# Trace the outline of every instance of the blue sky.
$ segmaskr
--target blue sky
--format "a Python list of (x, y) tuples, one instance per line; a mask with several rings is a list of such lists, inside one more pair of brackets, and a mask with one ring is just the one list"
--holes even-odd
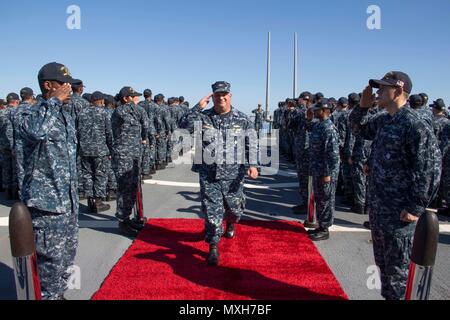
[[(155, 93), (163, 93), (166, 97), (184, 95), (192, 104), (211, 91), (210, 85), (219, 79), (231, 82), (234, 97), (233, 104), (242, 111), (249, 112), (259, 103), (265, 103), (266, 47), (268, 30), (272, 35), (272, 88), (271, 107), (292, 94), (293, 62), (293, 33), (299, 34), (299, 66), (298, 93), (304, 90), (321, 91), (327, 96), (340, 97), (354, 91), (360, 92), (370, 78), (383, 76), (388, 70), (406, 71), (412, 78), (415, 92), (427, 92), (432, 99), (442, 98), (450, 105), (450, 0), (417, 1), (413, 0), (267, 1), (261, 0), (193, 1), (140, 1), (136, 0), (118, 1), (51, 0), (31, 1), (1, 1), (2, 22), (0, 48), (1, 73), (0, 80), (0, 97), (28, 85), (38, 91), (37, 72), (44, 63), (55, 61), (66, 64), (74, 77), (83, 79), (89, 93), (96, 90), (114, 94), (124, 85), (130, 85), (140, 91), (150, 87)], [(381, 30), (370, 30), (366, 27), (367, 7), (373, 3), (381, 8)], [(74, 4), (81, 8), (81, 30), (66, 29), (67, 7)]]

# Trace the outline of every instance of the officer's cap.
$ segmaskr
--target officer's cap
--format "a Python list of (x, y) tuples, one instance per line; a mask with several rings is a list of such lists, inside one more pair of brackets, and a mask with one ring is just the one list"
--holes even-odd
[(227, 82), (223, 81), (219, 81), (215, 83), (212, 86), (213, 93), (230, 93), (231, 91), (231, 85)]
[(120, 91), (119, 93), (121, 97), (121, 98), (128, 97), (133, 97), (142, 96), (142, 94), (141, 94), (136, 91), (131, 87), (123, 87)]
[(38, 82), (47, 81), (57, 81), (62, 83), (77, 84), (81, 82), (80, 80), (72, 78), (70, 72), (66, 66), (59, 63), (53, 62), (43, 66), (40, 70), (38, 74)]
[(411, 93), (412, 87), (412, 82), (409, 76), (405, 73), (398, 71), (392, 71), (388, 73), (380, 80), (371, 79), (369, 82), (369, 85), (374, 88), (380, 88), (381, 85), (388, 86), (397, 87), (401, 87), (407, 94)]

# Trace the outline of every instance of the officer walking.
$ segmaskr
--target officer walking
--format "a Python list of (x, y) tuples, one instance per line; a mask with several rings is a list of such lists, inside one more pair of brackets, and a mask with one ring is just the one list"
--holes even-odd
[[(211, 144), (215, 144), (213, 149), (225, 151), (210, 155), (216, 160), (204, 159), (199, 169), (201, 189), (202, 208), (206, 217), (205, 226), (206, 235), (204, 240), (211, 245), (207, 261), (209, 265), (217, 266), (219, 262), (218, 244), (224, 232), (223, 223), (224, 217), (227, 222), (226, 237), (233, 238), (235, 231), (235, 223), (239, 222), (245, 207), (244, 178), (246, 172), (253, 179), (257, 179), (258, 175), (257, 165), (258, 161), (258, 150), (256, 133), (254, 129), (254, 125), (245, 114), (232, 107), (231, 102), (232, 97), (230, 84), (221, 80), (212, 85), (213, 93), (203, 98), (189, 113), (181, 122), (180, 127), (194, 132), (194, 122), (201, 122), (203, 133), (203, 151), (211, 150)], [(239, 138), (243, 135), (250, 135), (252, 139), (246, 139), (246, 148), (238, 148), (234, 142), (234, 136)], [(239, 149), (245, 149), (248, 157), (244, 162), (239, 160), (245, 155), (239, 153)], [(212, 97), (214, 104), (213, 108), (204, 110)], [(228, 153), (232, 153), (233, 157), (227, 156)], [(217, 140), (212, 137), (223, 137)]]
[[(405, 295), (413, 236), (417, 220), (424, 212), (437, 193), (441, 170), (441, 156), (435, 136), (411, 108), (407, 108), (407, 101), (412, 89), (412, 82), (409, 76), (402, 72), (394, 71), (387, 74), (380, 80), (371, 80), (363, 92), (361, 104), (352, 111), (351, 124), (359, 128), (363, 138), (373, 141), (370, 159), (369, 176), (369, 215), (372, 234), (375, 261), (381, 272), (382, 294), (383, 298), (396, 300), (403, 299)], [(376, 102), (388, 112), (369, 116), (368, 109)], [(372, 88), (378, 88), (376, 99), (372, 94)]]
[(252, 113), (255, 114), (255, 129), (259, 138), (260, 132), (263, 128), (263, 124), (266, 116), (265, 113), (262, 108), (261, 104), (258, 104), (258, 105), (257, 109), (253, 110)]
[(136, 202), (137, 189), (140, 182), (139, 178), (142, 155), (142, 145), (147, 143), (148, 133), (148, 118), (144, 109), (138, 106), (140, 94), (130, 87), (123, 87), (119, 94), (121, 98), (122, 105), (117, 108), (114, 112), (111, 119), (113, 134), (113, 164), (117, 177), (118, 186), (117, 203), (117, 212), (115, 216), (119, 221), (119, 229), (125, 236), (136, 236), (143, 227), (145, 223), (136, 217), (130, 219), (133, 207)]
[(104, 108), (104, 103), (105, 97), (101, 92), (97, 91), (91, 95), (92, 104), (88, 107), (82, 110), (78, 115), (78, 124), (77, 131), (81, 161), (82, 175), (84, 193), (88, 200), (88, 206), (92, 213), (97, 213), (110, 210), (110, 205), (102, 203), (102, 199), (107, 197), (106, 191), (108, 179), (108, 165), (112, 152), (112, 132), (110, 119), (108, 114)]
[[(327, 99), (321, 98), (319, 102), (314, 105), (308, 113), (308, 120), (312, 129), (309, 145), (310, 159), (314, 159), (310, 164), (310, 168), (313, 179), (313, 185), (317, 216), (319, 228), (308, 232), (310, 239), (314, 241), (329, 240), (329, 228), (333, 225), (335, 205), (335, 195), (340, 164), (339, 153), (339, 141), (338, 134), (335, 127), (330, 118), (332, 108)], [(314, 116), (320, 122), (312, 123), (312, 112), (314, 112)]]
[(28, 156), (23, 159), (24, 178), (21, 193), (22, 200), (29, 209), (31, 214), (36, 243), (37, 262), (42, 295), (43, 299), (49, 299), (53, 300), (62, 299), (67, 286), (75, 256), (78, 243), (78, 211), (79, 207), (76, 162), (76, 137), (75, 122), (68, 108), (63, 105), (70, 101), (71, 84), (78, 82), (71, 77), (69, 70), (64, 65), (57, 63), (49, 63), (41, 68), (38, 75), (38, 79), (42, 94), (34, 106), (23, 111), (18, 128), (18, 136), (23, 146), (23, 152)]

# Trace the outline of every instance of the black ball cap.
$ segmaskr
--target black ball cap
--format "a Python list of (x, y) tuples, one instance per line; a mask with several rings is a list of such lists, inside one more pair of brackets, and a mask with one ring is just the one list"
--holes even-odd
[(153, 98), (156, 100), (162, 100), (166, 97), (162, 94), (158, 94)]
[(374, 88), (380, 88), (381, 85), (388, 86), (397, 87), (401, 87), (407, 94), (411, 93), (413, 87), (412, 82), (410, 78), (406, 73), (398, 71), (392, 71), (388, 73), (380, 80), (372, 79), (369, 81), (369, 85)]
[(152, 90), (148, 89), (145, 89), (143, 93), (145, 97), (149, 97), (152, 96)]
[(105, 99), (105, 95), (101, 92), (100, 91), (96, 91), (92, 93), (91, 97), (91, 101), (101, 100)]
[(352, 94), (349, 94), (348, 98), (349, 104), (350, 102), (354, 104), (355, 104), (360, 102), (360, 98), (359, 94), (355, 93), (350, 93)]
[(20, 97), (15, 93), (9, 93), (7, 96), (6, 100), (8, 101), (6, 102), (10, 102), (16, 100), (20, 100)]
[(85, 87), (83, 82), (80, 80), (76, 80), (78, 81), (72, 84), (72, 88), (77, 89), (81, 87)]
[(81, 80), (73, 79), (69, 70), (65, 65), (54, 62), (47, 64), (42, 67), (38, 74), (38, 82), (45, 81), (57, 81), (63, 83), (76, 84), (81, 82)]
[(85, 93), (82, 95), (82, 99), (83, 98), (88, 101), (91, 101), (91, 96), (93, 95), (89, 93)]
[(130, 97), (142, 96), (142, 94), (141, 94), (136, 91), (131, 87), (123, 87), (120, 91), (119, 93), (122, 98), (132, 96)]
[(344, 97), (340, 97), (342, 98), (339, 98), (338, 103), (340, 105), (348, 105), (348, 99)]
[(215, 83), (212, 86), (213, 93), (230, 93), (231, 91), (231, 84), (225, 81), (219, 81)]
[(324, 98), (324, 94), (320, 92), (319, 92), (315, 94), (315, 98), (316, 100), (320, 100), (320, 99)]
[(33, 96), (34, 94), (33, 90), (31, 88), (27, 87), (21, 89), (20, 94), (22, 96)]
[(424, 104), (422, 96), (418, 94), (414, 95), (411, 95), (409, 99), (410, 106), (411, 105), (413, 108), (417, 108), (423, 105)]
[(311, 98), (312, 94), (310, 92), (306, 91), (304, 92), (302, 92), (299, 97), (299, 99), (307, 100), (311, 100)]
[(443, 100), (444, 99), (437, 99), (437, 100), (432, 103), (434, 104), (431, 104), (431, 107), (434, 108), (441, 110), (445, 109), (446, 108), (445, 103)]
[(321, 99), (320, 101), (315, 104), (314, 105), (312, 108), (313, 111), (323, 109), (332, 109), (333, 106), (332, 105), (328, 99)]

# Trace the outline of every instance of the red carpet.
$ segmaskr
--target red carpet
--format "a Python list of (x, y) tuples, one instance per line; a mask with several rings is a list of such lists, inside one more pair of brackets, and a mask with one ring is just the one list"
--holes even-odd
[(203, 220), (177, 219), (152, 219), (136, 240), (112, 270), (100, 289), (93, 297), (94, 300), (244, 300), (252, 299), (261, 300), (313, 300), (348, 299), (338, 282), (314, 245), (307, 237), (306, 232), (300, 224), (295, 222), (278, 222), (244, 221), (236, 227), (236, 236), (234, 240), (222, 239), (219, 248), (221, 261), (219, 267), (208, 267), (205, 261), (208, 253), (208, 246), (204, 241)]

